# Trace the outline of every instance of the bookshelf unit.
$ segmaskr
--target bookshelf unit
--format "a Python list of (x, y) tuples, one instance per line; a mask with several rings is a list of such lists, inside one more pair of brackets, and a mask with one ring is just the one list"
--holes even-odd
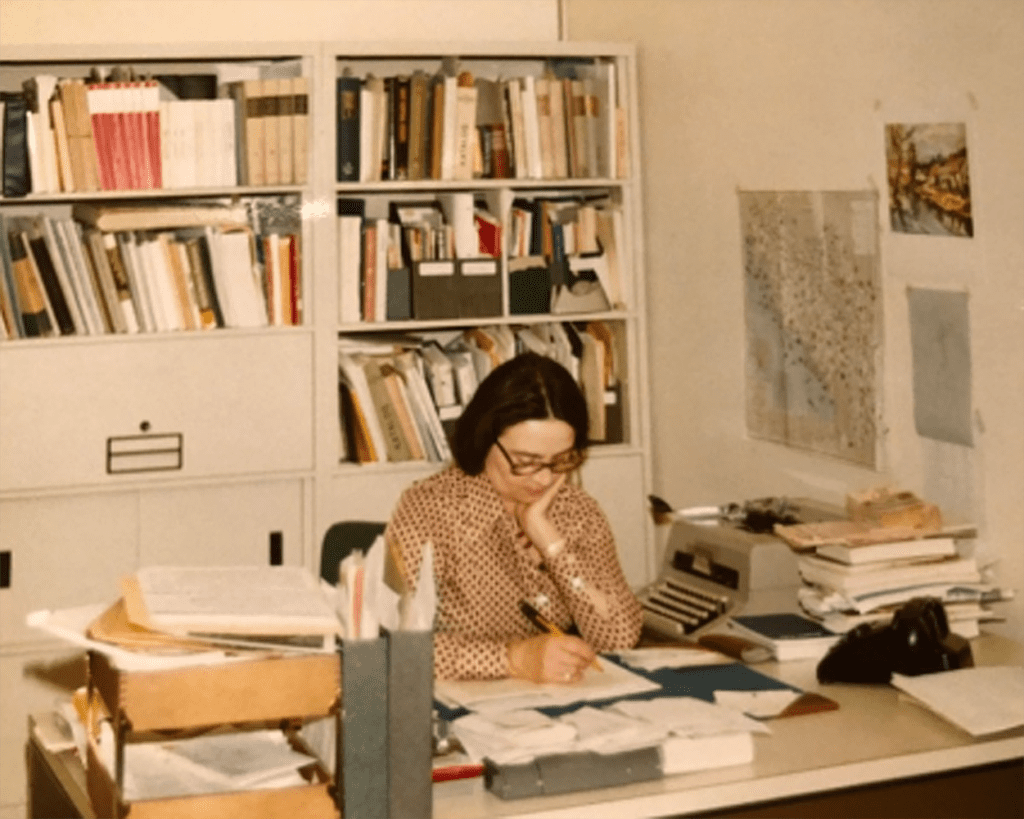
[[(16, 92), (33, 76), (85, 77), (94, 66), (130, 66), (139, 74), (274, 78), (299, 71), (308, 81), (305, 179), (256, 184), (220, 181), (198, 186), (190, 176), (174, 177), (177, 187), (32, 193), (0, 198), (5, 230), (43, 218), (65, 222), (88, 206), (151, 207), (244, 205), (299, 237), (301, 320), (292, 326), (227, 326), (208, 329), (86, 333), (0, 340), (0, 543), (4, 584), (0, 592), (0, 698), (4, 703), (0, 808), (24, 799), (21, 745), (26, 711), (53, 703), (55, 679), (81, 674), (67, 649), (23, 625), (27, 612), (111, 601), (119, 578), (144, 564), (289, 563), (317, 567), (323, 534), (339, 519), (386, 519), (405, 486), (441, 467), (435, 459), (356, 463), (346, 458), (339, 391), (339, 345), (364, 346), (382, 332), (447, 343), (479, 327), (510, 335), (568, 322), (582, 334), (591, 322), (602, 325), (613, 340), (615, 369), (610, 399), (618, 408), (609, 442), (596, 444), (581, 472), (582, 484), (599, 500), (610, 519), (628, 581), (637, 588), (652, 579), (657, 560), (654, 531), (646, 506), (651, 474), (635, 49), (632, 45), (574, 43), (310, 43), (211, 44), (106, 48), (90, 46), (8, 47), (0, 59), (0, 91)], [(617, 101), (623, 124), (602, 118), (597, 166), (565, 176), (544, 172), (496, 177), (338, 180), (338, 77), (399, 76), (420, 70), (430, 77), (453, 65), (489, 80), (576, 74), (592, 79), (604, 107)], [(368, 321), (341, 295), (338, 202), (361, 202), (366, 215), (386, 219), (396, 204), (460, 200), (468, 196), (500, 221), (505, 241), (492, 262), (500, 293), (470, 315), (438, 316)], [(619, 283), (608, 306), (567, 313), (517, 312), (510, 273), (512, 214), (521, 204), (572, 199), (615, 212)]]
[[(569, 323), (582, 334), (590, 321), (604, 325), (612, 339), (614, 401), (617, 418), (606, 443), (597, 442), (582, 472), (582, 484), (598, 498), (613, 524), (627, 578), (637, 587), (650, 580), (655, 560), (654, 536), (645, 500), (651, 484), (638, 128), (635, 82), (635, 51), (632, 45), (559, 42), (522, 44), (444, 43), (389, 45), (325, 45), (323, 101), (342, 131), (353, 101), (345, 78), (387, 80), (425, 76), (429, 100), (439, 76), (469, 73), (477, 84), (478, 127), (488, 121), (481, 111), (495, 83), (508, 106), (507, 80), (515, 78), (523, 94), (528, 86), (535, 95), (539, 80), (587, 79), (586, 89), (599, 100), (597, 121), (588, 134), (596, 150), (573, 171), (570, 156), (560, 172), (555, 165), (523, 160), (524, 171), (516, 170), (515, 128), (510, 118), (505, 121), (511, 158), (501, 175), (492, 175), (485, 150), (475, 173), (458, 178), (458, 170), (446, 171), (444, 160), (435, 162), (432, 176), (430, 143), (417, 165), (415, 127), (411, 128), (404, 177), (393, 169), (404, 165), (396, 146), (385, 171), (375, 172), (380, 150), (365, 150), (367, 130), (360, 137), (360, 167), (343, 169), (338, 165), (347, 155), (333, 137), (326, 142), (327, 194), (335, 227), (320, 249), (325, 270), (340, 271), (335, 275), (317, 275), (320, 332), (319, 385), (328, 389), (319, 396), (319, 453), (325, 461), (317, 476), (317, 534), (337, 520), (349, 518), (386, 519), (404, 486), (438, 469), (439, 463), (427, 459), (354, 463), (353, 442), (339, 422), (338, 347), (373, 352), (378, 334), (401, 334), (422, 341), (458, 346), (466, 332), (484, 328), (505, 339), (533, 329), (547, 340), (550, 323)], [(502, 228), (503, 244), (495, 259), (499, 291), (487, 305), (472, 304), (459, 316), (456, 306), (431, 304), (423, 311), (417, 301), (416, 264), (403, 255), (413, 295), (408, 317), (395, 320), (367, 319), (361, 293), (346, 263), (340, 216), (360, 204), (365, 221), (395, 219), (398, 206), (436, 204), (449, 224), (468, 200), (497, 219)], [(596, 205), (603, 213), (615, 212), (618, 272), (607, 306), (566, 313), (516, 312), (522, 286), (511, 282), (510, 261), (532, 252), (513, 242), (513, 211), (524, 203), (569, 201)], [(569, 250), (576, 269), (592, 267), (583, 259)], [(415, 121), (415, 104), (410, 90), (410, 118)], [(619, 131), (613, 111), (621, 107)], [(637, 487), (626, 498), (622, 486)], [(365, 94), (358, 109), (365, 114)]]

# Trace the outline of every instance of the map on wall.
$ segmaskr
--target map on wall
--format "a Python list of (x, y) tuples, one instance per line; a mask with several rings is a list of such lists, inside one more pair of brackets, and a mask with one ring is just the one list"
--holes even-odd
[(881, 289), (878, 243), (878, 197), (875, 191), (831, 192), (739, 192), (745, 285), (746, 355), (746, 412), (748, 432), (753, 436), (875, 467), (877, 446), (882, 342)]

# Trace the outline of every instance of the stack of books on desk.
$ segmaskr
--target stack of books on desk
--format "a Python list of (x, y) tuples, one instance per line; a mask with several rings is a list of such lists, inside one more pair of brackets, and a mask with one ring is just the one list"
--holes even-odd
[(987, 604), (1013, 596), (989, 580), (973, 553), (972, 543), (975, 533), (972, 527), (936, 527), (923, 530), (880, 526), (861, 521), (838, 521), (826, 523), (776, 527), (776, 533), (800, 551), (797, 563), (803, 586), (798, 593), (802, 606), (834, 631), (844, 632), (862, 623), (889, 619), (897, 608), (914, 597), (936, 597), (943, 602), (952, 631), (967, 638), (977, 636), (981, 620), (998, 619)]

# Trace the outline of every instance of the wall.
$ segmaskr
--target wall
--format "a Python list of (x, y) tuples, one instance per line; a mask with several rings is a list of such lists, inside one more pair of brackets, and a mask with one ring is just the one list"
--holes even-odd
[(557, 0), (76, 0), (4, 0), (0, 5), (0, 44), (202, 42), (314, 40), (318, 39), (367, 41), (404, 40), (549, 40), (558, 38)]
[[(1024, 4), (1013, 0), (687, 0), (565, 0), (564, 28), (570, 39), (638, 41), (647, 237), (655, 490), (679, 506), (789, 494), (840, 500), (850, 490), (889, 483), (909, 488), (980, 524), (982, 545), (997, 557), (1002, 583), (1024, 590), (1024, 149)], [(824, 190), (877, 188), (886, 223), (883, 124), (906, 117), (912, 121), (966, 121), (976, 231), (973, 239), (881, 235), (885, 333), (882, 465), (877, 472), (749, 438), (745, 428), (743, 288), (737, 190)], [(973, 449), (919, 438), (914, 428), (906, 289), (908, 284), (969, 290), (975, 422)], [(1020, 601), (999, 607), (1011, 617), (999, 630), (1023, 636)]]

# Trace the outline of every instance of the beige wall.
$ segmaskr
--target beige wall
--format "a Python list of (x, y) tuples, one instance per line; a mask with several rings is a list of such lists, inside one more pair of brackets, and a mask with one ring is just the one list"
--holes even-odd
[[(682, 506), (792, 493), (839, 499), (849, 490), (891, 482), (914, 490), (980, 523), (983, 544), (998, 556), (1001, 581), (1024, 591), (1024, 76), (1024, 2), (997, 0), (566, 0), (565, 27), (571, 40), (625, 39), (639, 43), (645, 186), (656, 491)], [(825, 190), (877, 188), (885, 196), (882, 125), (905, 118), (909, 121), (966, 121), (976, 230), (975, 239), (881, 235), (885, 320), (883, 469), (873, 472), (746, 437), (744, 416), (744, 322), (737, 189)], [(975, 447), (965, 449), (920, 438), (914, 430), (906, 285), (968, 289), (972, 338)], [(1013, 617), (1006, 631), (1024, 634), (1020, 602), (999, 608)]]
[(1, 0), (0, 5), (0, 44), (205, 42), (314, 40), (318, 39), (367, 41), (406, 40), (463, 40), (477, 38), (492, 40), (558, 39), (557, 0)]

